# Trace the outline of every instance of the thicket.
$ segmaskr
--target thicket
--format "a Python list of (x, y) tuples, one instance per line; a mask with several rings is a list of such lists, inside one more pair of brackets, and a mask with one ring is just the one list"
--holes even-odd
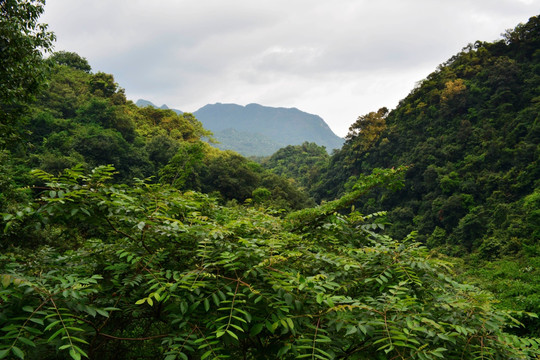
[[(292, 212), (285, 219), (262, 207), (222, 206), (206, 194), (179, 191), (173, 188), (140, 180), (129, 186), (110, 183), (115, 169), (105, 166), (86, 174), (79, 166), (65, 171), (58, 177), (39, 170), (32, 173), (44, 184), (37, 199), (13, 214), (4, 215), (4, 224), (12, 235), (5, 241), (8, 249), (1, 254), (0, 320), (1, 328), (0, 357), (53, 359), (64, 358), (116, 359), (120, 353), (123, 358), (210, 359), (232, 358), (257, 359), (296, 358), (325, 359), (434, 359), (443, 358), (476, 359), (533, 359), (538, 353), (538, 340), (507, 334), (504, 329), (519, 326), (514, 313), (493, 308), (491, 295), (451, 279), (451, 263), (432, 257), (413, 235), (399, 241), (382, 234), (383, 225), (377, 222), (378, 214), (364, 216), (356, 211), (344, 216), (338, 212), (377, 186), (399, 187), (401, 170), (378, 171), (359, 180), (351, 194), (320, 207)], [(15, 234), (32, 234), (25, 243)]]

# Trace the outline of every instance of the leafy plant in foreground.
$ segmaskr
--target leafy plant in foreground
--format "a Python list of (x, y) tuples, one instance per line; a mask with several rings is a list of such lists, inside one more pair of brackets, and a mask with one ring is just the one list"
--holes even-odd
[[(138, 180), (132, 187), (107, 183), (114, 173), (113, 167), (99, 167), (87, 176), (78, 169), (68, 170), (58, 178), (43, 172), (35, 172), (47, 189), (32, 206), (28, 215), (16, 216), (4, 215), (5, 222), (24, 227), (29, 219), (37, 219), (61, 232), (55, 243), (35, 249), (11, 247), (0, 259), (2, 284), (0, 295), (0, 355), (32, 358), (38, 351), (41, 358), (69, 358), (113, 359), (120, 353), (125, 358), (207, 359), (305, 359), (534, 359), (538, 354), (538, 340), (512, 336), (504, 332), (505, 328), (520, 325), (513, 314), (495, 309), (490, 295), (452, 280), (449, 263), (432, 257), (425, 247), (416, 242), (414, 233), (399, 241), (384, 235), (380, 214), (363, 215), (354, 211), (347, 215), (341, 213), (370, 189), (382, 185), (399, 185), (402, 170), (381, 170), (362, 178), (351, 193), (340, 199), (317, 208), (293, 213), (284, 219), (250, 207), (223, 207), (206, 195), (178, 190)], [(61, 243), (74, 236), (84, 238), (75, 249), (62, 250)]]

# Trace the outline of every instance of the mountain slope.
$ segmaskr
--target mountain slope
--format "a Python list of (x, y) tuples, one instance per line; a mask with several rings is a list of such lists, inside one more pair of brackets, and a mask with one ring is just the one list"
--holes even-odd
[[(404, 188), (397, 192), (384, 191), (374, 193), (355, 207), (364, 215), (387, 208), (392, 236), (403, 238), (412, 231), (419, 231), (414, 237), (430, 247), (450, 255), (466, 258), (463, 265), (457, 266), (458, 271), (468, 270), (467, 279), (494, 293), (503, 306), (509, 309), (540, 313), (540, 166), (540, 18), (532, 17), (528, 23), (506, 33), (504, 39), (493, 43), (478, 42), (468, 46), (432, 73), (391, 112), (380, 111), (361, 116), (351, 129), (360, 129), (349, 134), (343, 148), (333, 156), (314, 193), (318, 200), (336, 198), (356, 177), (370, 172), (375, 168), (385, 168), (403, 165), (409, 165)], [(524, 325), (522, 333), (540, 335), (540, 321), (523, 318)]]
[[(326, 147), (328, 151), (342, 147), (343, 140), (333, 133), (326, 123), (318, 116), (306, 113), (294, 108), (278, 108), (268, 107), (257, 104), (251, 104), (244, 106), (233, 104), (217, 104), (207, 105), (198, 110), (194, 114), (199, 121), (203, 124), (205, 128), (213, 132), (217, 140), (222, 142), (222, 146), (232, 150), (238, 141), (226, 141), (230, 139), (225, 130), (232, 129), (245, 135), (245, 142), (251, 143), (250, 150), (239, 151), (245, 155), (269, 155), (284, 146), (301, 144), (306, 141), (313, 142)], [(253, 152), (267, 147), (268, 151), (256, 153)]]
[[(386, 115), (382, 112), (379, 127), (370, 127), (373, 131), (371, 139), (364, 131), (349, 134), (341, 152), (332, 159), (333, 164), (328, 170), (318, 189), (319, 199), (332, 198), (337, 196), (351, 176), (370, 172), (373, 168), (409, 165), (406, 187), (398, 193), (383, 195), (364, 205), (364, 213), (380, 206), (374, 205), (380, 200), (385, 209), (395, 209), (389, 214), (399, 236), (403, 236), (413, 229), (413, 224), (419, 225), (420, 237), (431, 246), (453, 248), (452, 252), (480, 250), (485, 257), (516, 251), (526, 244), (535, 244), (540, 238), (538, 217), (540, 166), (540, 20), (535, 16), (525, 25), (520, 25), (503, 40), (493, 43), (476, 42), (443, 64), (406, 97), (395, 110)], [(362, 117), (353, 126), (363, 127), (378, 116), (375, 112)]]

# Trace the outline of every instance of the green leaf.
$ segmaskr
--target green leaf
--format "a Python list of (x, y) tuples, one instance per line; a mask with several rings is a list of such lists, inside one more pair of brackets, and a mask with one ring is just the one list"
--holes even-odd
[(357, 328), (354, 326), (351, 325), (347, 326), (347, 328), (346, 336), (348, 335), (355, 334), (357, 332)]
[(251, 336), (254, 336), (260, 333), (262, 330), (264, 326), (264, 324), (262, 323), (258, 323), (251, 328), (250, 333)]
[(69, 355), (75, 360), (81, 360), (81, 354), (76, 351), (76, 350), (72, 348), (69, 352)]
[(5, 350), (0, 350), (0, 359), (3, 359), (4, 358), (9, 354), (10, 350), (11, 349), (3, 349)]
[(18, 340), (23, 343), (30, 346), (34, 347), (36, 346), (34, 342), (27, 338), (23, 337), (19, 337)]
[(219, 306), (220, 304), (220, 300), (216, 294), (217, 293), (212, 293), (212, 298), (216, 306)]
[(65, 331), (64, 328), (61, 328), (57, 330), (53, 335), (48, 338), (47, 342), (50, 342), (59, 335), (59, 334), (64, 332)]
[(291, 318), (287, 318), (285, 319), (287, 323), (289, 328), (292, 329), (294, 329), (294, 324)]
[(107, 317), (109, 317), (109, 315), (108, 311), (101, 309), (97, 309), (96, 307), (95, 311), (102, 316)]
[(62, 323), (61, 322), (60, 320), (57, 320), (53, 322), (47, 326), (44, 330), (44, 331), (48, 331), (49, 330), (58, 324)]
[(208, 298), (205, 298), (204, 301), (204, 307), (206, 312), (208, 312), (210, 308), (210, 304)]
[(277, 354), (277, 358), (281, 358), (284, 355), (291, 349), (291, 345), (286, 345), (279, 349), (279, 350)]
[(40, 325), (44, 325), (44, 323), (42, 319), (38, 318), (35, 318), (33, 317), (29, 319), (31, 321), (35, 323)]
[(227, 333), (231, 336), (237, 340), (239, 340), (237, 335), (233, 332), (231, 330), (227, 330)]
[(266, 328), (273, 334), (275, 330), (275, 329), (272, 324), (273, 323), (271, 323), (267, 320), (265, 323)]
[(207, 351), (201, 356), (201, 360), (204, 360), (205, 359), (213, 353), (213, 350), (209, 350)]
[(11, 349), (12, 353), (16, 356), (21, 359), (24, 359), (24, 355), (23, 351), (19, 348), (15, 346), (14, 345)]

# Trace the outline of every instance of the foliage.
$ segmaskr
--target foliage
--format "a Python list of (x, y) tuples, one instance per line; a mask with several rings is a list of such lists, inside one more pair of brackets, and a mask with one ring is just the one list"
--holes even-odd
[(375, 112), (372, 112), (366, 115), (359, 117), (356, 122), (352, 124), (346, 137), (347, 144), (353, 147), (352, 152), (364, 152), (369, 150), (376, 142), (386, 128), (385, 118), (388, 114), (388, 109), (384, 107)]
[(76, 53), (72, 52), (64, 51), (57, 51), (48, 58), (50, 62), (51, 61), (59, 65), (63, 65), (71, 67), (78, 70), (81, 70), (88, 73), (91, 71), (91, 67), (88, 62), (87, 59), (82, 57)]
[(0, 149), (11, 144), (20, 134), (17, 122), (20, 122), (26, 108), (27, 103), (31, 100), (43, 82), (44, 70), (41, 51), (49, 50), (55, 35), (47, 31), (47, 25), (37, 23), (38, 19), (43, 11), (44, 0), (5, 0), (0, 3), (0, 56), (0, 131), (3, 135), (0, 139)]
[[(452, 280), (448, 262), (432, 257), (411, 235), (399, 242), (379, 232), (383, 225), (372, 221), (378, 215), (364, 216), (356, 212), (346, 216), (336, 212), (352, 200), (347, 197), (329, 206), (314, 209), (309, 217), (304, 211), (285, 219), (248, 207), (222, 207), (206, 195), (193, 192), (182, 193), (166, 186), (137, 181), (134, 186), (112, 185), (113, 167), (98, 167), (88, 176), (79, 168), (67, 169), (59, 178), (39, 170), (34, 172), (47, 188), (24, 214), (6, 214), (3, 221), (10, 227), (24, 222), (29, 227), (42, 226), (56, 229), (60, 236), (47, 246), (26, 248), (23, 242), (0, 255), (2, 287), (0, 291), (0, 357), (36, 358), (49, 359), (61, 357), (112, 359), (121, 353), (124, 358), (206, 359), (235, 358), (263, 359), (290, 358), (330, 359), (389, 359), (398, 358), (421, 359), (455, 358), (466, 359), (531, 359), (538, 354), (539, 341), (506, 334), (504, 328), (519, 325), (514, 314), (493, 308), (490, 295)], [(398, 171), (380, 171), (359, 182), (355, 188), (361, 192), (378, 184), (399, 183)], [(77, 246), (62, 251), (62, 243), (74, 237), (85, 237)]]
[(309, 192), (319, 179), (322, 169), (328, 165), (329, 157), (325, 147), (313, 143), (305, 142), (300, 145), (291, 145), (281, 148), (271, 156), (262, 160), (262, 166), (267, 169), (278, 175), (293, 179), (303, 188)]
[(539, 40), (539, 17), (532, 17), (526, 25), (520, 25), (506, 35), (506, 40), (490, 43), (477, 42), (465, 48), (422, 81), (395, 109), (386, 115), (384, 110), (362, 116), (352, 127), (344, 147), (333, 156), (312, 191), (317, 200), (330, 200), (345, 192), (358, 174), (368, 173), (374, 168), (409, 166), (403, 190), (395, 193), (384, 191), (374, 194), (360, 206), (365, 213), (378, 208), (390, 209), (389, 220), (395, 225), (391, 231), (394, 236), (403, 236), (414, 229), (419, 230), (419, 239), (426, 244), (437, 229), (443, 229), (447, 236), (436, 246), (449, 254), (453, 254), (491, 248), (488, 258), (515, 253), (523, 247), (492, 246), (488, 244), (515, 242), (528, 245), (536, 244), (539, 239), (533, 222), (528, 221), (530, 211), (534, 212), (536, 208), (525, 205), (525, 198), (538, 191), (540, 130), (538, 120), (540, 78), (539, 67), (540, 53), (534, 50)]

